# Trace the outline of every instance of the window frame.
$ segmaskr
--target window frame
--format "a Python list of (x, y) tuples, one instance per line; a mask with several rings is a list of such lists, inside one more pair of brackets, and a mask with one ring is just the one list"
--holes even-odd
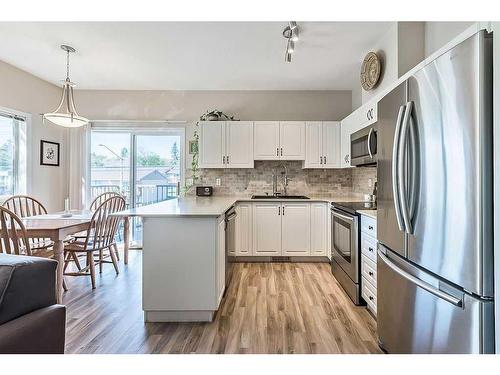
[[(24, 127), (14, 126), (13, 133), (14, 143), (13, 178), (13, 195), (22, 194), (28, 194), (31, 190), (31, 173), (32, 169), (31, 156), (31, 126), (32, 116), (28, 113), (4, 107), (0, 107), (0, 116), (16, 119), (24, 122)], [(0, 202), (1, 202), (11, 195), (0, 195)]]
[[(131, 156), (129, 181), (132, 182), (135, 178), (135, 170), (132, 166), (136, 157), (136, 137), (142, 135), (178, 135), (182, 138), (179, 147), (179, 152), (181, 156), (180, 171), (180, 182), (181, 190), (185, 183), (186, 173), (186, 159), (187, 157), (185, 148), (186, 140), (186, 134), (185, 121), (137, 121), (131, 122), (109, 121), (92, 122), (88, 134), (87, 142), (86, 163), (87, 167), (86, 186), (86, 207), (89, 207), (91, 200), (90, 194), (91, 186), (91, 156), (90, 158), (92, 139), (92, 132), (112, 133), (115, 132), (125, 132), (130, 134), (130, 150)], [(130, 198), (131, 207), (135, 207), (135, 192), (132, 190)]]

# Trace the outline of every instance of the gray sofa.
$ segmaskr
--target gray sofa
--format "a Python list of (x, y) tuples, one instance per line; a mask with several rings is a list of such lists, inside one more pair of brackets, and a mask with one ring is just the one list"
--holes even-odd
[(49, 354), (64, 353), (66, 320), (66, 306), (56, 304), (56, 292), (55, 283), (57, 263), (53, 260), (42, 258), (12, 255), (0, 254), (0, 353)]

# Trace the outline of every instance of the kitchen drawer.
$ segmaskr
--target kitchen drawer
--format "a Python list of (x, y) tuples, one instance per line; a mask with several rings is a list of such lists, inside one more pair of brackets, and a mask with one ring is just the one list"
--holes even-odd
[(361, 231), (375, 238), (376, 238), (377, 234), (377, 224), (376, 219), (363, 215), (361, 215)]
[(374, 238), (362, 232), (361, 237), (361, 248), (362, 254), (364, 254), (365, 255), (375, 263), (377, 262), (377, 254), (376, 256), (377, 248), (377, 240)]
[(372, 312), (375, 316), (377, 313), (377, 294), (376, 290), (365, 277), (362, 277), (362, 282), (361, 293), (363, 298), (366, 302), (368, 307)]
[(361, 258), (361, 269), (362, 275), (376, 290), (377, 284), (377, 277), (376, 264), (369, 258), (363, 254)]

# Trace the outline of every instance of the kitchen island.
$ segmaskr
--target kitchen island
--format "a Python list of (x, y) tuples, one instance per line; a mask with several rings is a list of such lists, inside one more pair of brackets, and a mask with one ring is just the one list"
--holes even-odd
[(224, 293), (226, 282), (225, 212), (238, 202), (286, 201), (291, 202), (321, 202), (328, 203), (341, 200), (352, 200), (354, 197), (311, 197), (311, 199), (252, 199), (240, 196), (221, 196), (217, 197), (187, 197), (174, 199), (142, 207), (130, 209), (116, 214), (125, 217), (141, 217), (143, 221), (143, 268), (142, 299), (145, 322), (177, 322), (212, 321), (214, 314), (218, 309)]

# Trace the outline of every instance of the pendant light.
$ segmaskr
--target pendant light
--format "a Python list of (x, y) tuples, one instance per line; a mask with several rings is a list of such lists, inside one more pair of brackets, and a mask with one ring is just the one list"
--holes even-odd
[(43, 121), (47, 120), (56, 125), (73, 128), (74, 127), (80, 127), (85, 125), (90, 121), (86, 118), (79, 115), (78, 114), (74, 103), (73, 88), (77, 85), (71, 81), (69, 77), (69, 54), (77, 51), (73, 47), (66, 45), (60, 45), (61, 49), (67, 53), (67, 74), (66, 78), (63, 82), (62, 95), (59, 105), (53, 112), (43, 114)]

